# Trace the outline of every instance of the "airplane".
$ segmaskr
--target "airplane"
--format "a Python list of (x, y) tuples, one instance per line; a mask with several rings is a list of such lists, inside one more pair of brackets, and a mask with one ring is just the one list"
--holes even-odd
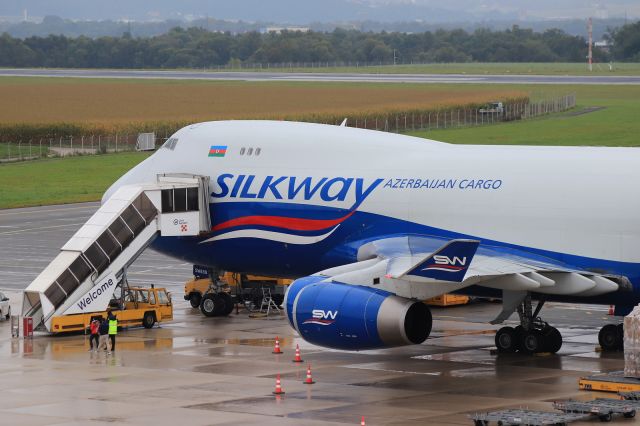
[[(332, 125), (277, 121), (216, 121), (190, 125), (174, 133), (161, 148), (115, 182), (104, 194), (103, 204), (122, 188), (155, 182), (160, 174), (183, 173), (209, 177), (208, 199), (210, 230), (191, 236), (160, 236), (150, 244), (153, 249), (178, 259), (209, 268), (217, 275), (225, 271), (295, 278), (286, 293), (284, 305), (289, 324), (307, 341), (326, 347), (350, 350), (372, 349), (424, 343), (432, 330), (432, 315), (424, 299), (451, 292), (502, 299), (502, 310), (491, 323), (500, 324), (517, 312), (520, 325), (501, 327), (494, 338), (499, 352), (557, 352), (562, 346), (561, 332), (541, 319), (540, 312), (546, 301), (615, 305), (617, 315), (626, 315), (640, 300), (640, 195), (633, 182), (640, 182), (640, 151), (634, 148), (457, 145), (404, 135)], [(609, 324), (600, 329), (599, 341), (606, 350), (622, 346), (622, 325)]]

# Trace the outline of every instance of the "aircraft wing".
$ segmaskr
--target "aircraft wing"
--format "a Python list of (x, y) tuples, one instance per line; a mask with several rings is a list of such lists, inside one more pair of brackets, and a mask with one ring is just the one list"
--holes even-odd
[(516, 249), (509, 249), (487, 246), (478, 241), (462, 239), (444, 240), (440, 238), (414, 235), (406, 235), (371, 241), (358, 248), (358, 262), (330, 269), (317, 273), (330, 280), (351, 284), (375, 287), (393, 292), (400, 296), (417, 299), (425, 299), (474, 285), (501, 290), (506, 298), (515, 295), (521, 296), (531, 292), (542, 294), (567, 295), (585, 297), (599, 295), (630, 287), (630, 283), (625, 277), (593, 272), (554, 262), (542, 256)]

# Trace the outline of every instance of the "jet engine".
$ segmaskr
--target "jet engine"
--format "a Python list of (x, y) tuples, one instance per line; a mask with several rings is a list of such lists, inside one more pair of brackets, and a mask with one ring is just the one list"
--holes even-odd
[(309, 276), (294, 281), (285, 295), (285, 306), (289, 322), (305, 340), (317, 345), (339, 349), (358, 350), (384, 348), (423, 343), (431, 333), (432, 317), (429, 309), (424, 303), (400, 297), (386, 291), (364, 286), (351, 285), (337, 282), (322, 282), (327, 278), (322, 276)]

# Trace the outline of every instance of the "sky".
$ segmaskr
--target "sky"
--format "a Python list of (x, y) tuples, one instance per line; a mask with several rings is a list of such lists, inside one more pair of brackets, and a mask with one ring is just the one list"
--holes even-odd
[(41, 18), (46, 15), (55, 15), (65, 18), (87, 20), (123, 19), (140, 20), (190, 19), (202, 17), (209, 17), (218, 19), (303, 24), (313, 22), (342, 22), (370, 20), (383, 22), (398, 21), (450, 22), (466, 22), (501, 19), (510, 20), (570, 19), (627, 17), (631, 19), (640, 18), (640, 0), (614, 0), (600, 1), (576, 0), (460, 0), (349, 0), (125, 0), (1, 0), (0, 5), (0, 17), (20, 19), (26, 10), (28, 17)]

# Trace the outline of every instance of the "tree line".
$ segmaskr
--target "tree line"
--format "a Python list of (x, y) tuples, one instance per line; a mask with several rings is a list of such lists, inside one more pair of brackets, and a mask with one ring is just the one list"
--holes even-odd
[[(383, 63), (470, 62), (581, 62), (585, 60), (587, 49), (585, 37), (569, 35), (557, 28), (539, 32), (514, 26), (509, 30), (497, 31), (482, 28), (469, 33), (461, 29), (414, 33), (388, 32), (376, 33), (339, 29), (329, 32), (307, 32), (285, 31), (278, 33), (249, 32), (238, 34), (211, 32), (201, 28), (173, 28), (168, 33), (152, 37), (136, 38), (125, 32), (121, 37), (67, 37), (60, 35), (41, 37), (15, 38), (6, 33), (0, 35), (0, 66), (19, 67), (140, 68), (212, 67), (230, 64), (306, 62), (311, 63), (336, 62)], [(594, 54), (595, 61), (640, 61), (640, 21), (610, 31), (607, 38), (614, 44), (610, 52), (596, 48)]]

